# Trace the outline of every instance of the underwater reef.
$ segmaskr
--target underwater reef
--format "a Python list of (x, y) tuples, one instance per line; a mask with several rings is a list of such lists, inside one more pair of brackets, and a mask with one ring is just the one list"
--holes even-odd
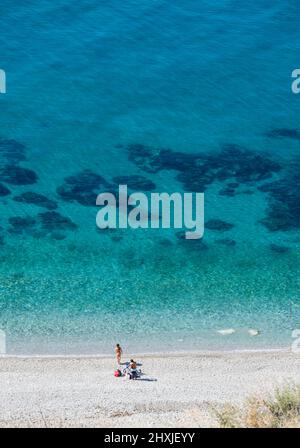
[[(197, 153), (186, 153), (166, 148), (159, 148), (137, 143), (125, 145), (113, 145), (121, 151), (126, 151), (129, 159), (140, 171), (154, 175), (160, 171), (167, 170), (175, 172), (175, 177), (182, 185), (186, 192), (204, 192), (212, 183), (222, 184), (217, 195), (232, 198), (240, 194), (255, 194), (255, 189), (266, 195), (266, 214), (259, 222), (271, 232), (295, 230), (300, 228), (300, 177), (297, 163), (292, 169), (283, 168), (280, 162), (268, 154), (247, 149), (234, 143), (222, 144), (219, 150)], [(99, 193), (106, 191), (116, 194), (118, 185), (125, 184), (130, 190), (150, 192), (156, 190), (156, 182), (141, 173), (121, 175), (106, 179), (103, 174), (91, 169), (80, 170), (65, 177), (63, 183), (57, 186), (55, 191), (49, 191), (49, 196), (32, 190), (15, 193), (13, 187), (24, 187), (38, 183), (39, 176), (33, 169), (22, 166), (24, 162), (29, 163), (26, 145), (12, 139), (0, 139), (0, 197), (6, 200), (46, 209), (44, 213), (32, 214), (32, 207), (29, 216), (13, 216), (8, 219), (9, 226), (7, 230), (11, 234), (32, 236), (36, 238), (49, 237), (58, 240), (66, 239), (68, 233), (77, 229), (78, 225), (70, 218), (56, 210), (66, 202), (86, 207), (96, 207), (96, 199)], [(300, 134), (297, 129), (277, 128), (265, 133), (270, 138), (300, 140)], [(233, 228), (234, 224), (215, 217), (205, 222), (205, 228), (214, 232), (226, 232)], [(219, 238), (214, 243), (229, 247), (236, 246), (236, 241), (229, 238)], [(189, 247), (189, 243), (179, 231), (176, 235), (178, 244)], [(274, 244), (269, 247), (275, 253), (285, 253), (285, 248)], [(169, 240), (160, 240), (159, 245), (174, 244)], [(193, 241), (194, 247), (203, 250), (207, 246), (198, 244)], [(122, 239), (116, 236), (113, 241), (118, 242)]]
[(87, 169), (65, 178), (63, 185), (57, 187), (57, 193), (64, 201), (73, 202), (77, 202), (82, 205), (87, 206), (96, 206), (96, 198), (99, 193), (103, 188), (108, 189), (110, 185), (102, 176)]

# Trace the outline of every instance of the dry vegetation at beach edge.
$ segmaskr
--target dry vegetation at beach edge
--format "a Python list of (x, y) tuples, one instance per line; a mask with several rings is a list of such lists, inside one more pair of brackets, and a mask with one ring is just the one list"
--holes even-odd
[(276, 390), (273, 394), (264, 399), (257, 397), (251, 397), (243, 408), (239, 408), (228, 404), (224, 406), (219, 410), (214, 409), (220, 428), (300, 428), (300, 386), (288, 384), (284, 387)]

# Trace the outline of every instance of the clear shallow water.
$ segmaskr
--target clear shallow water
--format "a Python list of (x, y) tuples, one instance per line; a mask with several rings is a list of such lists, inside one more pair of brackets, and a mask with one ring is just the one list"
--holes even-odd
[[(1, 161), (0, 181), (11, 193), (1, 197), (1, 248), (0, 325), (7, 332), (8, 348), (11, 353), (81, 353), (108, 352), (117, 340), (133, 351), (251, 348), (290, 347), (292, 329), (299, 327), (299, 258), (298, 171), (300, 139), (298, 134), (300, 97), (291, 93), (291, 71), (299, 65), (299, 17), (296, 1), (274, 2), (257, 1), (253, 6), (235, 2), (151, 1), (105, 2), (87, 1), (72, 5), (63, 1), (31, 1), (25, 5), (4, 0), (0, 19), (1, 33), (0, 66), (7, 71), (9, 94), (0, 96), (1, 117), (0, 144)], [(129, 231), (97, 232), (95, 226), (97, 207), (84, 205), (58, 193), (57, 188), (71, 186), (65, 179), (73, 175), (78, 180), (84, 168), (102, 176), (110, 184), (115, 176), (140, 174), (155, 183), (157, 191), (181, 191), (189, 189), (193, 164), (184, 170), (181, 162), (172, 167), (164, 161), (157, 170), (149, 169), (150, 158), (162, 148), (171, 148), (168, 160), (174, 160), (176, 155), (199, 154), (205, 159), (205, 172), (212, 178), (205, 184), (206, 202), (206, 220), (218, 219), (234, 225), (230, 230), (207, 230), (203, 241), (208, 248), (183, 244), (172, 231)], [(56, 211), (78, 226), (60, 224), (51, 216), (46, 223), (38, 214), (53, 211), (50, 204), (27, 204), (12, 199), (26, 192), (41, 193), (58, 205)], [(136, 158), (127, 146), (136, 143), (151, 147), (151, 156)], [(252, 156), (248, 158), (241, 153), (217, 155), (226, 144), (248, 148)], [(24, 172), (8, 170), (6, 165), (31, 169), (39, 178), (24, 186)], [(216, 330), (233, 327), (238, 331), (229, 337), (220, 336)], [(255, 327), (261, 330), (260, 337), (250, 338), (246, 329)], [(10, 218), (27, 218), (22, 228)], [(231, 165), (238, 166), (240, 176), (228, 172)], [(275, 181), (280, 183), (268, 190), (261, 186)], [(258, 176), (262, 164), (268, 164), (263, 177)], [(14, 140), (6, 151), (3, 140)], [(291, 198), (287, 209), (284, 193)], [(271, 168), (269, 162), (279, 165), (279, 170)], [(222, 177), (219, 172), (225, 165), (227, 171)], [(275, 203), (275, 213), (270, 212), (271, 203)], [(220, 167), (214, 166), (216, 159), (222, 161)], [(26, 146), (23, 152), (16, 142)], [(197, 172), (197, 180), (206, 176)], [(267, 226), (259, 222), (267, 217)], [(282, 217), (282, 206), (288, 225)]]

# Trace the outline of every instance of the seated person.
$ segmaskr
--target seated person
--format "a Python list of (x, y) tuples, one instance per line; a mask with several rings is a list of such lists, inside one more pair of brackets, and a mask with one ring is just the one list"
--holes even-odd
[(137, 363), (132, 359), (130, 360), (129, 369), (130, 375), (132, 379), (138, 378), (136, 377), (138, 376), (137, 369)]

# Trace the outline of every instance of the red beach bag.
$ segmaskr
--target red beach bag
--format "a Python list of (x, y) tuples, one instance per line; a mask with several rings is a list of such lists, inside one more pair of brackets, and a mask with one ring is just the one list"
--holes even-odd
[(120, 377), (121, 375), (121, 371), (118, 369), (114, 371), (114, 376), (116, 377)]

